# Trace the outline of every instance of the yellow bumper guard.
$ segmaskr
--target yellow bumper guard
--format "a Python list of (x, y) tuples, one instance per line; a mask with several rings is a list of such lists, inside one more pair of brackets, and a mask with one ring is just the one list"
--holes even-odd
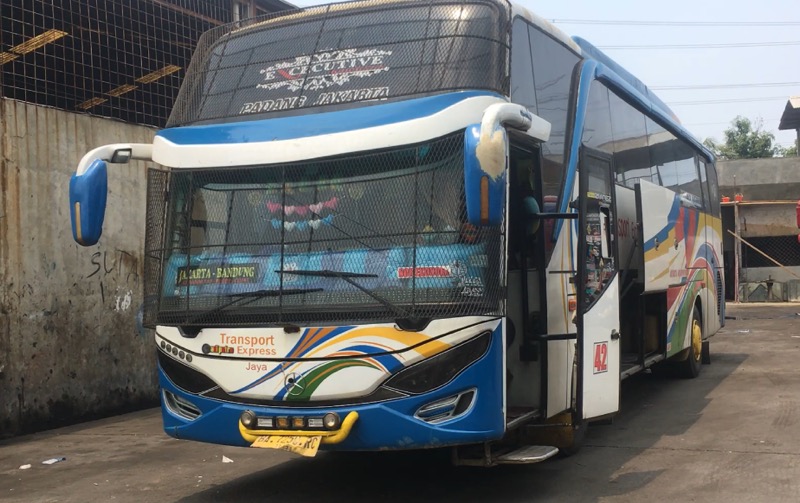
[(321, 436), (321, 444), (335, 444), (340, 443), (348, 437), (353, 427), (359, 416), (356, 411), (351, 411), (345, 417), (339, 429), (335, 430), (256, 430), (246, 428), (239, 420), (238, 424), (240, 433), (243, 439), (252, 444), (258, 437), (269, 436)]

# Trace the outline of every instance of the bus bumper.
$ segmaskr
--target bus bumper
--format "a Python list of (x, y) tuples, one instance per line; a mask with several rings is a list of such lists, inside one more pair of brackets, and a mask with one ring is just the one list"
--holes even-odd
[[(346, 435), (335, 442), (322, 442), (321, 450), (357, 451), (430, 448), (452, 445), (477, 443), (502, 437), (505, 428), (504, 401), (503, 343), (499, 327), (486, 353), (447, 384), (431, 392), (377, 403), (321, 407), (277, 407), (225, 402), (188, 393), (175, 386), (159, 368), (163, 420), (165, 433), (175, 438), (237, 446), (250, 446), (254, 436), (240, 430), (240, 416), (248, 409), (258, 416), (319, 416), (332, 411), (344, 419), (356, 411), (358, 417), (350, 426)], [(427, 406), (473, 392), (469, 405), (453, 418), (439, 422), (432, 422), (419, 412)], [(166, 403), (166, 393), (170, 393), (183, 403), (187, 402), (201, 413), (192, 421), (174, 413)]]

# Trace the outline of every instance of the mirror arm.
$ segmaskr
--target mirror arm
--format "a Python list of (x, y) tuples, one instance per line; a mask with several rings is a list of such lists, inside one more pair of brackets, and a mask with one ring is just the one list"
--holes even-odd
[(481, 131), (486, 133), (494, 131), (501, 127), (509, 127), (523, 132), (535, 139), (544, 142), (549, 140), (551, 129), (551, 124), (547, 121), (538, 116), (533, 114), (524, 107), (520, 105), (511, 103), (501, 103), (488, 106), (484, 112), (481, 123)]
[(82, 176), (95, 159), (100, 159), (109, 162), (127, 163), (130, 160), (139, 160), (152, 161), (152, 144), (145, 144), (129, 143), (127, 144), (112, 144), (99, 147), (92, 150), (83, 156), (79, 164), (75, 174), (78, 176)]

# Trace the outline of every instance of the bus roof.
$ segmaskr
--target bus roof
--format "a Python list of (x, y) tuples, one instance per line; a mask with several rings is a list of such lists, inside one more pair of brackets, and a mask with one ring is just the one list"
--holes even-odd
[(710, 160), (714, 158), (713, 153), (706, 148), (687, 130), (682, 125), (680, 120), (673, 110), (639, 79), (610, 57), (585, 39), (577, 36), (571, 37), (543, 18), (531, 12), (526, 8), (512, 1), (512, 16), (519, 16), (571, 49), (584, 58), (594, 60), (606, 67), (634, 90), (638, 92), (638, 96), (631, 95), (630, 98), (640, 102), (644, 105), (661, 112), (661, 122), (668, 121), (668, 129), (690, 141), (703, 151)]
[(560, 42), (567, 46), (577, 53), (582, 54), (581, 47), (571, 38), (567, 34), (545, 19), (531, 12), (525, 7), (511, 1), (512, 13), (512, 17), (519, 16)]
[(582, 49), (584, 55), (603, 64), (612, 70), (647, 98), (656, 106), (660, 109), (677, 123), (680, 124), (680, 120), (674, 112), (639, 79), (633, 75), (618, 63), (588, 41), (575, 35), (573, 39)]

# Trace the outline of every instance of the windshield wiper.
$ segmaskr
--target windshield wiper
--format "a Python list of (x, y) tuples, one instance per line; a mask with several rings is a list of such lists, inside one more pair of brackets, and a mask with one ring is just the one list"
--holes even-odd
[(272, 297), (277, 297), (285, 295), (298, 295), (323, 291), (323, 288), (308, 288), (306, 289), (289, 289), (259, 290), (225, 295), (233, 299), (210, 310), (199, 313), (187, 320), (187, 323), (194, 323), (207, 317), (218, 313), (225, 309), (234, 305), (243, 306), (263, 298)]
[(357, 273), (326, 270), (276, 270), (275, 272), (279, 274), (292, 274), (300, 276), (325, 277), (333, 277), (342, 279), (353, 278), (376, 278), (380, 276), (373, 274)]
[(380, 277), (375, 274), (371, 274), (326, 270), (275, 270), (276, 273), (281, 274), (313, 277), (336, 278), (340, 279), (348, 283), (374, 299), (397, 314), (400, 318), (396, 320), (397, 325), (403, 330), (416, 331), (422, 330), (428, 324), (430, 320), (426, 318), (422, 319), (414, 317), (410, 317), (406, 311), (388, 300), (357, 283), (351, 278), (375, 278)]

